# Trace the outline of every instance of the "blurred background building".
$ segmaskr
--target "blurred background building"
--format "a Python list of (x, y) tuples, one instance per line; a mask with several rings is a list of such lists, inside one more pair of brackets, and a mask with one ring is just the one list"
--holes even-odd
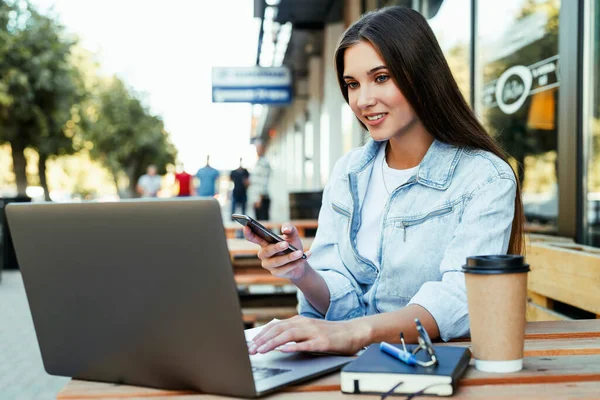
[(511, 163), (521, 178), (528, 231), (574, 237), (580, 243), (600, 246), (600, 44), (600, 0), (509, 0), (500, 2), (464, 0), (254, 0), (254, 16), (261, 19), (256, 65), (261, 67), (286, 66), (293, 74), (293, 95), (288, 105), (253, 105), (252, 136), (268, 142), (268, 155), (273, 167), (273, 219), (289, 218), (289, 192), (322, 191), (337, 159), (352, 148), (363, 144), (368, 136), (360, 127), (340, 93), (333, 68), (333, 53), (340, 34), (363, 13), (385, 6), (401, 5), (417, 9), (429, 20), (462, 91), (490, 133), (498, 138), (511, 157)]

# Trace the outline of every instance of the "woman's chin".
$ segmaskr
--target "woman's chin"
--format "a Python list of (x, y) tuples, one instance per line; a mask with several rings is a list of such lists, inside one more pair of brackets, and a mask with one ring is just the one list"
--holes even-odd
[(369, 131), (369, 133), (371, 137), (374, 141), (381, 142), (391, 139), (389, 135), (385, 135), (380, 132), (377, 132)]

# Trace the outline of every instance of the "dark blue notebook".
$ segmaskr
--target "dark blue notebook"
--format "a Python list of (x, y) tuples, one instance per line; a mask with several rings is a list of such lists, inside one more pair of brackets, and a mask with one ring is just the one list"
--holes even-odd
[[(467, 347), (447, 346), (434, 346), (438, 361), (437, 365), (432, 367), (410, 366), (379, 350), (379, 344), (371, 344), (368, 349), (355, 360), (344, 367), (341, 373), (341, 390), (345, 393), (379, 394), (388, 392), (397, 385), (392, 393), (399, 394), (410, 394), (425, 390), (423, 394), (431, 394), (443, 396), (449, 396), (453, 394), (457, 383), (469, 364), (471, 357), (471, 352)], [(417, 359), (428, 362), (428, 356), (420, 350), (417, 354)], [(407, 345), (407, 350), (412, 352), (416, 345)], [(397, 348), (403, 348), (398, 343)]]

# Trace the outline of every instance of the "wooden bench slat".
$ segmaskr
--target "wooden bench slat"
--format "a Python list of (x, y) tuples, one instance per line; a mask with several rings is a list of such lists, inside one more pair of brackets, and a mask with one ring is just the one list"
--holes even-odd
[(527, 249), (527, 262), (532, 266), (528, 278), (528, 289), (541, 295), (596, 314), (600, 314), (600, 249), (580, 245), (565, 243), (531, 243)]

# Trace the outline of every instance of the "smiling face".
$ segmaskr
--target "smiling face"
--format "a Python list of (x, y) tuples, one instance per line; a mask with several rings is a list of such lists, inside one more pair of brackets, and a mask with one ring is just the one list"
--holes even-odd
[(348, 91), (348, 101), (351, 108), (359, 120), (366, 125), (372, 138), (377, 141), (387, 140), (393, 137), (399, 137), (418, 121), (416, 114), (392, 78), (386, 64), (371, 43), (364, 40), (346, 49), (344, 55), (344, 67), (343, 78)]

